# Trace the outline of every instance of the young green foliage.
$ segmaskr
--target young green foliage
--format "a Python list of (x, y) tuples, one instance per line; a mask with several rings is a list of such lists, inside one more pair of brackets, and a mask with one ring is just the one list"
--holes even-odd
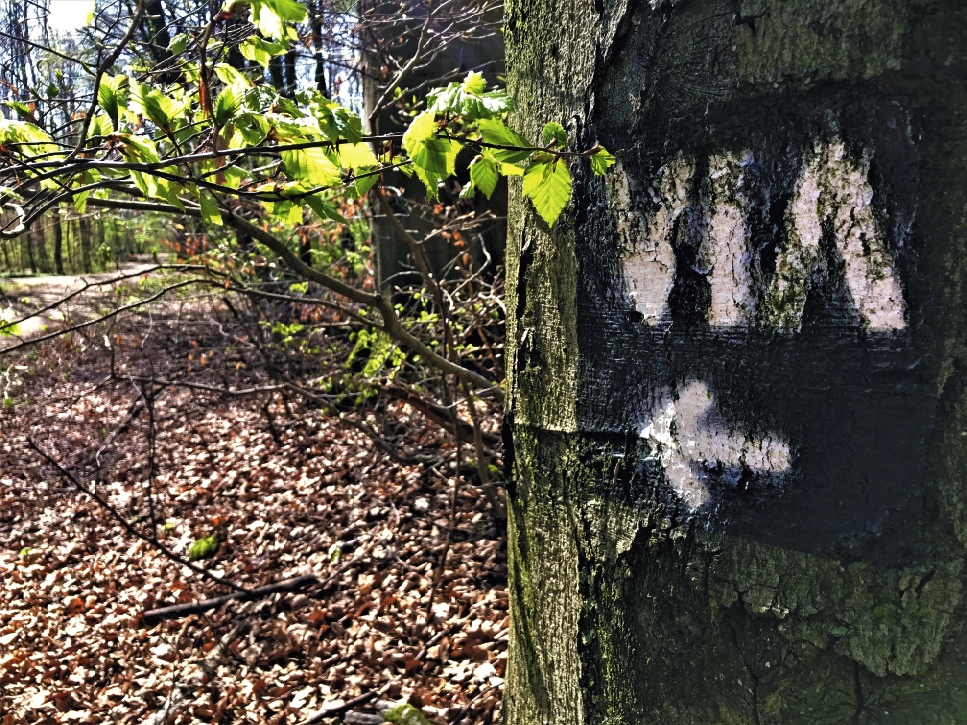
[(189, 561), (193, 562), (199, 560), (212, 557), (216, 554), (220, 544), (219, 536), (213, 534), (195, 542), (189, 549)]
[(531, 198), (540, 216), (550, 225), (554, 223), (565, 207), (570, 197), (572, 186), (570, 173), (563, 159), (551, 157), (544, 160), (549, 155), (545, 154), (538, 158), (526, 171), (523, 182), (523, 193)]
[[(507, 126), (506, 116), (515, 106), (504, 89), (488, 90), (484, 76), (474, 72), (427, 95), (424, 110), (409, 121), (398, 144), (393, 138), (392, 149), (379, 158), (363, 135), (359, 115), (311, 88), (283, 97), (270, 85), (257, 82), (249, 69), (238, 69), (220, 61), (201, 69), (192, 57), (219, 58), (212, 45), (202, 54), (199, 43), (221, 43), (210, 35), (182, 33), (171, 40), (169, 51), (184, 58), (179, 84), (165, 85), (157, 74), (121, 75), (114, 67), (99, 79), (93, 118), (82, 125), (87, 135), (76, 143), (59, 145), (36, 123), (31, 106), (17, 101), (8, 103), (24, 120), (0, 120), (0, 145), (20, 164), (0, 202), (17, 213), (22, 223), (5, 229), (6, 236), (19, 233), (35, 219), (21, 206), (14, 189), (43, 173), (42, 190), (59, 193), (82, 214), (92, 196), (103, 199), (126, 187), (130, 194), (200, 216), (206, 226), (222, 226), (240, 196), (260, 203), (267, 223), (302, 225), (306, 206), (327, 223), (351, 224), (340, 211), (346, 201), (363, 198), (390, 165), (417, 176), (434, 199), (442, 182), (457, 175), (459, 158), (466, 159), (469, 178), (460, 196), (471, 197), (478, 191), (491, 199), (501, 177), (523, 175), (523, 190), (547, 224), (555, 223), (572, 193), (570, 164), (589, 163), (593, 174), (602, 175), (616, 160), (600, 145), (581, 154), (568, 149), (566, 129), (553, 120), (545, 125), (536, 144)], [(220, 19), (248, 13), (258, 33), (244, 40), (239, 47), (243, 56), (265, 68), (272, 58), (287, 52), (298, 39), (293, 24), (306, 20), (306, 7), (295, 0), (226, 0), (219, 13)], [(85, 170), (76, 164), (97, 161)], [(47, 95), (60, 92), (52, 83)], [(465, 147), (473, 153), (460, 156)]]

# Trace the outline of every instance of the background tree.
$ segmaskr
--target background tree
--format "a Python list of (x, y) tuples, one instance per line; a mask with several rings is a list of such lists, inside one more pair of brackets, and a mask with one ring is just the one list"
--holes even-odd
[(575, 200), (551, 229), (514, 193), (508, 260), (508, 415), (515, 450), (510, 533), (512, 637), (504, 715), (510, 725), (537, 723), (957, 723), (966, 711), (964, 653), (965, 333), (961, 282), (967, 257), (962, 83), (966, 17), (959, 2), (697, 1), (594, 6), (560, 2), (512, 3), (507, 17), (508, 59), (520, 133), (531, 136), (548, 117), (564, 119), (573, 143), (618, 149), (616, 171), (602, 180), (575, 166)]

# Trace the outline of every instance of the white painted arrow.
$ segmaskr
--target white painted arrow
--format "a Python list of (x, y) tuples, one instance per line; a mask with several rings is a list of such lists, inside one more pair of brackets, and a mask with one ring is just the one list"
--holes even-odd
[(758, 473), (783, 473), (791, 467), (791, 456), (788, 443), (776, 437), (757, 439), (737, 435), (729, 430), (714, 404), (714, 398), (705, 383), (690, 380), (673, 395), (670, 390), (660, 397), (651, 416), (642, 426), (639, 435), (651, 445), (652, 451), (649, 457), (661, 463), (670, 486), (690, 509), (696, 509), (708, 501), (710, 470), (721, 466), (728, 470), (747, 468)]

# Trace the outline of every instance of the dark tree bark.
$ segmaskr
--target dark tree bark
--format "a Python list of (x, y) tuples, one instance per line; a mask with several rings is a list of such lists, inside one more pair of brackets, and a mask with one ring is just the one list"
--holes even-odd
[(503, 712), (508, 725), (599, 723), (809, 725), (961, 723), (967, 713), (964, 561), (967, 550), (967, 135), (964, 131), (967, 16), (960, 0), (753, 0), (687, 0), (594, 4), (577, 0), (522, 0), (510, 6), (506, 34), (519, 131), (535, 140), (544, 121), (561, 121), (579, 150), (600, 141), (619, 161), (606, 178), (592, 176), (586, 162), (573, 163), (574, 199), (551, 230), (514, 186), (508, 242), (508, 430), (514, 482), (509, 490), (512, 636)]
[(171, 39), (163, 0), (149, 0), (146, 5), (147, 22), (143, 23), (140, 28), (140, 34), (157, 66), (155, 70), (160, 72), (156, 79), (164, 83), (175, 83), (182, 79), (183, 75), (176, 67), (176, 61), (169, 50)]
[(321, 0), (311, 0), (307, 4), (307, 9), (311, 31), (315, 65), (314, 70), (314, 82), (318, 91), (324, 95), (329, 96), (328, 86), (325, 75), (325, 58), (323, 50), (323, 46)]
[(283, 60), (280, 56), (270, 58), (268, 67), (270, 80), (273, 86), (280, 95), (285, 95), (286, 91), (285, 80), (285, 72)]
[(294, 96), (297, 90), (297, 81), (296, 68), (297, 52), (293, 49), (286, 53), (284, 57), (285, 89), (284, 94), (290, 97)]
[[(386, 24), (372, 23), (361, 29), (361, 65), (363, 118), (366, 131), (373, 134), (399, 132), (404, 130), (392, 109), (385, 109), (369, 121), (385, 86), (393, 77), (392, 72), (384, 78), (383, 71), (387, 54), (403, 64), (418, 50), (415, 38), (409, 38), (397, 46), (396, 41), (403, 33), (405, 24), (399, 5), (378, 0), (366, 0), (360, 6), (360, 15), (387, 20)], [(448, 44), (445, 51), (424, 60), (400, 84), (403, 89), (429, 85), (446, 85), (455, 71), (464, 73), (471, 68), (481, 72), (489, 84), (493, 84), (503, 69), (503, 41), (499, 34), (472, 43), (457, 38)], [(381, 214), (378, 205), (374, 203), (370, 226), (375, 278), (381, 293), (391, 297), (394, 285), (409, 284), (419, 279), (419, 274), (415, 271), (408, 244), (397, 232), (395, 226)], [(418, 238), (428, 234), (434, 227), (420, 213), (411, 213), (407, 199), (421, 204), (427, 200), (426, 188), (417, 177), (391, 171), (384, 174), (383, 184), (403, 190), (401, 197), (393, 197), (392, 207), (407, 228), (417, 231)], [(496, 194), (486, 201), (479, 195), (475, 204), (479, 212), (490, 210), (501, 220), (491, 229), (482, 230), (490, 249), (501, 253), (505, 229), (502, 219), (506, 216), (506, 192), (502, 182)], [(443, 270), (460, 251), (467, 251), (441, 235), (435, 235), (424, 247), (429, 265), (436, 271)], [(418, 2), (408, 12), (413, 27), (420, 28), (415, 21), (428, 11), (433, 3)], [(496, 27), (500, 24), (499, 10), (487, 19)], [(457, 165), (465, 169), (462, 158)], [(477, 262), (484, 261), (481, 253)]]
[(35, 250), (38, 270), (45, 273), (50, 271), (49, 259), (46, 241), (46, 229), (40, 219), (32, 225), (30, 232), (30, 244)]
[(91, 250), (92, 234), (91, 221), (89, 216), (81, 216), (78, 220), (78, 230), (81, 258), (81, 265), (83, 273), (89, 273), (93, 272)]
[(22, 265), (25, 257), (30, 269), (31, 273), (36, 274), (38, 270), (34, 253), (34, 234), (32, 229), (29, 234), (24, 234), (21, 238), (21, 249)]
[(107, 268), (110, 263), (111, 257), (111, 253), (106, 243), (105, 221), (102, 215), (93, 221), (97, 231), (98, 255), (98, 267), (102, 264)]
[(54, 264), (56, 274), (61, 275), (65, 274), (63, 260), (63, 236), (62, 219), (59, 215), (55, 217), (55, 223), (53, 224), (54, 232)]

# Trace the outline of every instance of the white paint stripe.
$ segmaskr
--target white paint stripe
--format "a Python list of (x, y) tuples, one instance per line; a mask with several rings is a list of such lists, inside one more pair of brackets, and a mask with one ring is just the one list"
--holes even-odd
[(846, 156), (845, 147), (839, 142), (826, 149), (829, 198), (823, 200), (833, 216), (836, 243), (845, 263), (846, 280), (858, 315), (873, 330), (901, 329), (905, 327), (902, 291), (894, 273), (893, 260), (877, 234), (872, 204), (873, 192), (866, 171)]
[(630, 299), (648, 326), (670, 321), (668, 299), (674, 284), (676, 261), (671, 244), (671, 237), (676, 218), (688, 204), (687, 193), (694, 171), (694, 161), (679, 158), (663, 168), (658, 191), (648, 189), (658, 207), (653, 217), (645, 218), (636, 210), (633, 183), (620, 167), (614, 175), (615, 193), (619, 208), (619, 230), (632, 252), (625, 258), (625, 273)]
[(715, 326), (732, 327), (747, 325), (755, 303), (751, 282), (750, 268), (751, 258), (747, 236), (747, 201), (742, 189), (746, 165), (751, 159), (750, 153), (743, 160), (731, 155), (711, 157), (709, 162), (712, 193), (711, 213), (703, 252), (710, 265), (709, 281), (711, 289), (710, 323)]

